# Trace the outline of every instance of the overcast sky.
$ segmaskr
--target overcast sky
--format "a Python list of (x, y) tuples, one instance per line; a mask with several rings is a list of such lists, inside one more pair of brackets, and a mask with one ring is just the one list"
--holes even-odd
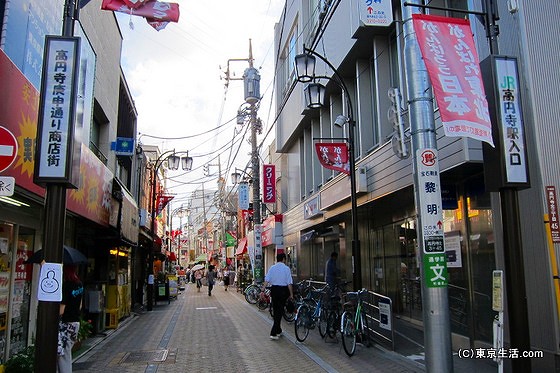
[[(235, 119), (238, 107), (244, 102), (243, 85), (242, 80), (231, 80), (226, 94), (224, 75), (228, 60), (249, 58), (249, 39), (252, 40), (254, 67), (260, 70), (262, 99), (259, 115), (266, 130), (272, 125), (274, 115), (271, 100), (274, 69), (274, 24), (279, 21), (285, 0), (246, 0), (226, 1), (178, 0), (180, 7), (180, 18), (178, 23), (171, 23), (163, 30), (157, 31), (147, 24), (142, 18), (116, 13), (123, 35), (122, 66), (138, 112), (139, 141), (144, 144), (158, 145), (161, 151), (172, 150), (187, 150), (194, 159), (193, 171), (183, 176), (178, 171), (170, 174), (186, 184), (180, 186), (171, 182), (171, 192), (177, 194), (174, 208), (180, 206), (180, 201), (186, 201), (186, 194), (200, 188), (200, 182), (205, 181), (205, 189), (216, 189), (219, 155), (223, 175), (231, 185), (229, 173), (236, 167), (244, 167), (250, 159), (250, 144), (246, 141), (240, 141), (241, 135), (234, 137), (237, 141), (232, 144), (236, 127), (244, 132), (246, 128), (236, 125)], [(230, 70), (239, 79), (249, 64), (244, 61), (231, 61)], [(202, 166), (208, 163), (217, 164), (209, 168), (214, 177), (204, 178)], [(264, 143), (269, 144), (275, 135), (273, 130)], [(220, 126), (220, 128), (205, 135), (195, 136)], [(233, 169), (227, 172), (226, 168), (233, 163)], [(245, 140), (251, 138), (248, 130)], [(263, 136), (259, 136), (258, 142), (262, 142)]]

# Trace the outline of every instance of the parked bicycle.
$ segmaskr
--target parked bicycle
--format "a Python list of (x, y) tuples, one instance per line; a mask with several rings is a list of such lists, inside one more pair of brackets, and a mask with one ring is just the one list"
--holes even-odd
[(244, 289), (244, 295), (247, 302), (251, 304), (256, 304), (259, 298), (261, 292), (261, 288), (258, 284), (254, 283), (249, 285)]
[(335, 338), (337, 332), (340, 328), (340, 319), (342, 311), (341, 297), (346, 293), (345, 288), (347, 284), (351, 283), (351, 281), (345, 281), (336, 284), (332, 289), (329, 285), (326, 287), (323, 293), (323, 298), (321, 314), (320, 325), (325, 325), (325, 335), (322, 335), (323, 339), (326, 336), (331, 338)]
[(348, 292), (346, 295), (348, 301), (344, 305), (345, 310), (341, 318), (340, 329), (342, 337), (342, 343), (345, 351), (348, 356), (352, 356), (355, 352), (356, 348), (356, 344), (358, 340), (362, 343), (368, 342), (368, 335), (367, 318), (363, 309), (363, 302), (368, 298), (368, 292), (365, 288), (357, 292)]
[(258, 298), (256, 303), (257, 307), (261, 310), (264, 310), (271, 306), (271, 304), (270, 287), (268, 287), (262, 286), (260, 290)]
[(309, 331), (317, 326), (321, 337), (324, 338), (326, 334), (326, 329), (327, 321), (326, 316), (323, 312), (322, 301), (325, 288), (319, 289), (312, 288), (309, 293), (308, 296), (304, 299), (302, 304), (298, 307), (294, 324), (296, 339), (301, 342), (305, 341), (305, 340), (309, 334)]

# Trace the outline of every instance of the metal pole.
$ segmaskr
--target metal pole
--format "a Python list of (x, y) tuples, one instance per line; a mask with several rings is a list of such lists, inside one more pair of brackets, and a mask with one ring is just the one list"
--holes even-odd
[[(412, 139), (415, 200), (417, 215), (417, 228), (422, 274), (422, 295), (426, 365), (426, 372), (453, 372), (452, 351), (447, 289), (447, 285), (436, 287), (430, 282), (433, 274), (427, 274), (427, 261), (439, 255), (426, 252), (426, 239), (438, 240), (439, 238), (424, 231), (424, 225), (431, 221), (439, 219), (440, 225), (443, 220), (439, 182), (439, 165), (437, 165), (437, 146), (433, 108), (433, 99), (430, 93), (431, 86), (427, 70), (422, 58), (419, 46), (412, 22), (412, 13), (419, 13), (418, 7), (402, 5), (403, 18), (404, 54), (406, 70), (409, 112)], [(435, 202), (436, 213), (427, 217), (423, 202), (428, 198), (425, 191), (420, 184), (419, 172), (418, 168), (423, 164), (420, 152), (431, 151), (434, 155), (436, 177), (431, 179), (435, 181), (438, 192), (431, 198), (439, 201), (439, 207)], [(443, 249), (443, 234), (441, 234), (441, 249)], [(444, 258), (442, 265), (445, 271), (446, 263)], [(439, 256), (445, 258), (445, 252)], [(413, 1), (416, 5), (420, 1)]]
[(258, 123), (256, 115), (256, 109), (255, 105), (251, 105), (250, 111), (251, 111), (250, 123), (251, 127), (252, 162), (253, 186), (253, 227), (255, 246), (255, 267), (254, 269), (255, 281), (260, 284), (264, 279), (263, 258), (261, 236), (261, 215), (260, 192), (260, 177), (259, 160), (257, 142), (257, 131)]
[[(527, 351), (531, 350), (526, 288), (524, 270), (524, 265), (518, 193), (515, 188), (500, 188), (501, 215), (502, 219), (504, 246), (504, 261), (507, 302), (507, 309), (509, 322), (510, 342), (511, 347), (516, 348), (520, 351)], [(498, 17), (493, 0), (482, 0), (485, 14), (485, 26), (491, 54), (499, 54), (499, 49), (497, 38), (499, 31), (496, 21)], [(531, 362), (529, 358), (518, 358), (512, 366), (512, 372), (531, 373)]]
[(350, 188), (351, 186), (351, 213), (352, 235), (352, 260), (353, 286), (354, 290), (360, 290), (362, 286), (361, 265), (361, 245), (359, 237), (358, 228), (357, 197), (355, 155), (355, 130), (356, 124), (354, 120), (353, 107), (349, 91), (342, 77), (334, 66), (322, 55), (311, 49), (304, 47), (304, 52), (312, 54), (322, 60), (333, 72), (336, 79), (333, 79), (340, 87), (343, 91), (346, 100), (348, 111), (348, 118), (349, 132), (348, 136), (349, 148)]
[[(45, 219), (43, 236), (44, 261), (52, 263), (62, 263), (66, 212), (66, 189), (65, 185), (48, 184), (46, 188), (45, 207)], [(47, 372), (56, 372), (57, 366), (58, 326), (60, 305), (56, 302), (39, 301), (37, 315), (37, 330), (34, 361), (34, 372), (38, 373)], [(63, 36), (72, 37), (74, 29), (74, 20), (79, 15), (75, 0), (66, 0), (64, 5), (63, 24)]]
[(148, 255), (148, 270), (147, 293), (147, 311), (153, 311), (154, 285), (154, 270), (153, 266), (154, 262), (155, 238), (155, 222), (156, 188), (157, 160), (152, 169), (151, 180), (151, 204), (150, 211), (151, 215), (150, 230), (152, 236), (151, 239), (151, 243)]

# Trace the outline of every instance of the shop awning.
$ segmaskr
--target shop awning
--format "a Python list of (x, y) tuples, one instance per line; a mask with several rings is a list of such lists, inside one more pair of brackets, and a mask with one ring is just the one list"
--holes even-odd
[(245, 252), (247, 251), (247, 237), (243, 237), (239, 242), (239, 244), (236, 250), (235, 255), (241, 255)]

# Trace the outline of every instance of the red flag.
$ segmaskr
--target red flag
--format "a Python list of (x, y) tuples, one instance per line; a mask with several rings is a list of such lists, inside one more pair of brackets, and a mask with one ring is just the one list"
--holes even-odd
[(263, 164), (263, 203), (276, 203), (276, 186), (275, 169), (275, 165), (269, 164)]
[(349, 166), (348, 147), (346, 143), (320, 143), (315, 143), (315, 147), (319, 160), (323, 167), (334, 170), (340, 171), (350, 175)]
[(178, 22), (180, 13), (179, 10), (179, 4), (162, 2), (151, 0), (142, 4), (135, 9), (133, 9), (127, 6), (127, 0), (103, 0), (102, 3), (101, 9), (114, 11), (143, 17), (147, 19), (149, 23), (154, 22), (158, 23), (169, 22)]
[(413, 14), (413, 25), (418, 37), (418, 43), (432, 83), (436, 100), (438, 104), (446, 136), (464, 136), (483, 141), (493, 145), (488, 105), (482, 81), (478, 55), (474, 43), (469, 21), (461, 19), (429, 15)]
[(174, 197), (175, 196), (171, 196), (161, 195), (157, 197), (156, 212), (156, 216), (160, 214), (167, 205)]
[(134, 9), (135, 9), (142, 6), (149, 1), (153, 1), (151, 0), (122, 0), (129, 8)]

